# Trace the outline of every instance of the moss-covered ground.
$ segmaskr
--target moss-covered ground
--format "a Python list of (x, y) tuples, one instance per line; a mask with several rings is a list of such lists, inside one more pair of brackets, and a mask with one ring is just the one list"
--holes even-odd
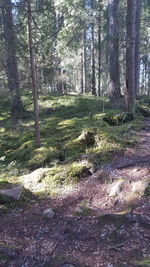
[[(9, 103), (6, 98), (1, 97), (0, 104), (0, 182), (17, 182), (19, 176), (30, 172), (38, 168), (45, 167), (50, 168), (49, 175), (47, 175), (43, 182), (43, 186), (48, 190), (49, 186), (53, 184), (53, 190), (60, 186), (68, 185), (77, 181), (83, 178), (82, 165), (79, 159), (84, 154), (92, 154), (95, 163), (100, 166), (110, 161), (127, 146), (133, 146), (136, 142), (137, 138), (134, 132), (141, 129), (143, 118), (139, 113), (135, 116), (134, 120), (114, 126), (109, 125), (103, 121), (103, 116), (113, 110), (107, 99), (102, 99), (90, 96), (79, 96), (75, 95), (61, 96), (41, 96), (39, 100), (40, 106), (40, 120), (41, 142), (41, 147), (37, 148), (35, 145), (34, 122), (32, 96), (27, 92), (22, 98), (26, 110), (23, 117), (18, 120), (12, 120), (10, 116)], [(92, 137), (92, 142), (79, 138), (89, 131)], [(121, 103), (117, 108), (116, 113), (123, 111)], [(145, 105), (149, 105), (143, 99), (138, 100)]]

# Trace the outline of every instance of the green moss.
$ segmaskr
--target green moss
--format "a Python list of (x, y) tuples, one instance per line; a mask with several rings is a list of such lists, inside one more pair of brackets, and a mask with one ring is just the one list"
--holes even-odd
[[(88, 176), (85, 167), (80, 167), (77, 163), (81, 154), (92, 154), (97, 164), (104, 164), (110, 161), (116, 154), (121, 152), (125, 147), (136, 143), (135, 130), (139, 130), (142, 124), (141, 116), (138, 115), (133, 121), (125, 124), (121, 124), (114, 127), (109, 125), (102, 120), (103, 116), (110, 113), (110, 106), (106, 98), (103, 102), (100, 98), (96, 98), (91, 96), (78, 96), (74, 95), (64, 96), (55, 96), (52, 95), (48, 96), (40, 97), (40, 116), (41, 148), (37, 149), (35, 143), (34, 122), (32, 116), (25, 117), (17, 123), (11, 120), (9, 114), (8, 101), (2, 98), (0, 108), (0, 113), (6, 113), (5, 119), (1, 119), (0, 144), (0, 157), (5, 158), (0, 163), (0, 174), (3, 180), (12, 180), (16, 181), (17, 177), (25, 171), (27, 173), (37, 168), (47, 166), (55, 170), (54, 178), (50, 173), (51, 180), (56, 184), (62, 184), (80, 180), (84, 176)], [(23, 97), (24, 104), (30, 115), (33, 107), (30, 94), (25, 94)], [(14, 168), (19, 170), (16, 174), (12, 173)], [(53, 109), (53, 112), (45, 112), (48, 108)], [(105, 106), (105, 115), (103, 112), (103, 106)], [(115, 111), (115, 113), (121, 113), (121, 110)]]
[(0, 263), (5, 263), (9, 261), (10, 259), (10, 257), (2, 253), (0, 253)]
[(146, 266), (144, 267), (149, 266), (150, 266), (150, 258), (146, 258), (140, 261), (136, 261), (133, 263), (137, 265), (135, 266)]
[(106, 113), (104, 117), (103, 116), (103, 120), (109, 124), (109, 125), (113, 125), (113, 126), (122, 124), (126, 122), (132, 121), (134, 118), (133, 113), (127, 112), (123, 112), (117, 111), (119, 112), (113, 111)]
[(83, 202), (82, 200), (78, 206), (79, 210), (77, 208), (75, 211), (75, 215), (78, 216), (90, 216), (94, 215), (94, 211), (90, 208), (86, 200), (83, 200)]

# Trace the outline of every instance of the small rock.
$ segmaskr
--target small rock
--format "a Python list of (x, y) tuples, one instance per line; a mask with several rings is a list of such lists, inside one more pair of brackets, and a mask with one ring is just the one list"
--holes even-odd
[(112, 186), (111, 190), (109, 194), (110, 197), (114, 197), (119, 195), (122, 189), (122, 186), (124, 182), (124, 179), (119, 179), (119, 181), (113, 185)]
[(82, 208), (80, 207), (76, 207), (75, 212), (77, 214), (82, 214), (83, 212)]
[(143, 180), (145, 181), (140, 181), (132, 183), (132, 193), (136, 193), (142, 196), (144, 195), (146, 190), (149, 186), (150, 182), (149, 180)]
[(53, 219), (55, 215), (55, 212), (50, 208), (48, 209), (43, 212), (43, 216), (49, 218), (49, 219)]
[(102, 170), (98, 170), (95, 174), (95, 177), (102, 183), (104, 183), (108, 181), (109, 181), (110, 177), (110, 172), (108, 170), (100, 169)]
[(0, 195), (3, 195), (14, 199), (15, 200), (19, 200), (21, 196), (22, 192), (22, 187), (20, 186), (13, 186), (12, 188), (8, 189), (1, 189), (0, 191)]

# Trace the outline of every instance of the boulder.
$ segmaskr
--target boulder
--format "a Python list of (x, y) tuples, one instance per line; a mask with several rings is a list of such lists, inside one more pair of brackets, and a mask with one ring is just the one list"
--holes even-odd
[(20, 179), (20, 180), (26, 189), (34, 189), (34, 187), (35, 187), (39, 184), (49, 171), (51, 169), (47, 168), (40, 168), (38, 169), (37, 169), (31, 173), (26, 175), (21, 176)]

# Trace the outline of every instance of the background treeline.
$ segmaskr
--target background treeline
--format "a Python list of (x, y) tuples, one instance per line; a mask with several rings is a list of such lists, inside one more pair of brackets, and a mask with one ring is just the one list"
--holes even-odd
[(127, 110), (133, 106), (137, 95), (142, 94), (150, 94), (150, 0), (144, 0), (50, 0), (0, 0), (0, 36), (0, 91), (9, 94), (12, 114), (20, 111), (22, 107), (21, 96), (25, 90), (32, 90), (33, 94), (36, 125), (38, 128), (38, 101), (37, 103), (38, 94), (53, 92), (60, 94), (67, 94), (67, 92), (88, 93), (99, 96), (104, 95), (108, 95), (112, 101), (117, 101), (123, 94), (125, 98)]

